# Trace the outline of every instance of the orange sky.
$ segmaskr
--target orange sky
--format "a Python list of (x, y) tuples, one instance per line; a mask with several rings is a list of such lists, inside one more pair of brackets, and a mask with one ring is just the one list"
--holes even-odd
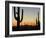
[[(22, 26), (27, 25), (33, 25), (31, 26), (36, 25), (36, 20), (35, 19), (33, 20), (29, 21), (31, 20), (27, 21), (24, 21), (20, 22), (20, 25), (24, 25)], [(13, 26), (16, 26), (17, 24), (17, 22), (14, 18), (12, 21)]]

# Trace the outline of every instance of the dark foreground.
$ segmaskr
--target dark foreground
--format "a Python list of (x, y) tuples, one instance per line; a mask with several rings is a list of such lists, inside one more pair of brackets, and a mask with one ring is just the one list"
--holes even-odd
[(30, 30), (40, 30), (40, 25), (36, 26), (38, 25), (34, 26), (30, 26), (24, 25), (26, 26), (22, 26), (18, 28), (14, 26), (12, 26), (12, 31), (19, 31)]

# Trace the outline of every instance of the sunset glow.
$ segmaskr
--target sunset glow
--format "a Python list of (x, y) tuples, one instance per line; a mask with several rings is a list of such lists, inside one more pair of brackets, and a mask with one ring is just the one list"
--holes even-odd
[[(21, 23), (20, 21), (20, 26), (28, 25), (29, 26), (36, 26), (36, 19), (38, 19), (38, 11), (40, 11), (40, 9), (38, 8), (34, 8), (30, 7), (32, 8), (26, 7), (21, 7), (20, 10), (19, 14), (20, 12), (20, 19)], [(14, 11), (12, 9), (13, 15), (12, 22), (13, 26), (17, 26), (17, 21), (14, 17)], [(21, 15), (22, 13), (22, 8), (23, 10), (23, 20)], [(22, 18), (22, 22), (21, 20)]]
[[(25, 26), (23, 25), (28, 25), (31, 26), (29, 25), (35, 26), (36, 24), (35, 20), (30, 20), (32, 21), (28, 20), (30, 21), (24, 21), (20, 22), (20, 26), (22, 25)], [(12, 22), (13, 26), (17, 26), (17, 22), (14, 18)]]

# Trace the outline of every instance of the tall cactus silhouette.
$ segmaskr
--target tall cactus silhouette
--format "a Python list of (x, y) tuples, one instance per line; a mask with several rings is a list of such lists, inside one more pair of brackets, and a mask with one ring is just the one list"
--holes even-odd
[[(20, 27), (20, 22), (22, 22), (23, 19), (23, 9), (22, 9), (22, 15), (21, 15), (21, 18), (20, 18), (20, 7), (17, 7), (17, 12), (16, 12), (16, 7), (14, 7), (14, 16), (17, 21), (17, 30), (19, 30), (19, 27)], [(20, 20), (20, 19), (22, 19)], [(17, 15), (17, 16), (16, 16)]]

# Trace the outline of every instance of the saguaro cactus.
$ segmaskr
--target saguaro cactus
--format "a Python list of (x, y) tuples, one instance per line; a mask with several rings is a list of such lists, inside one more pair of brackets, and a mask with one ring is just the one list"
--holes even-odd
[(38, 25), (40, 26), (39, 15), (39, 11), (38, 14)]
[[(17, 12), (16, 12), (16, 7), (14, 7), (14, 16), (17, 21), (17, 27), (19, 29), (20, 26), (20, 22), (22, 22), (23, 19), (23, 9), (22, 9), (22, 14), (20, 19), (20, 7), (17, 7)], [(16, 15), (17, 15), (17, 16)], [(21, 19), (21, 20), (20, 20)]]

